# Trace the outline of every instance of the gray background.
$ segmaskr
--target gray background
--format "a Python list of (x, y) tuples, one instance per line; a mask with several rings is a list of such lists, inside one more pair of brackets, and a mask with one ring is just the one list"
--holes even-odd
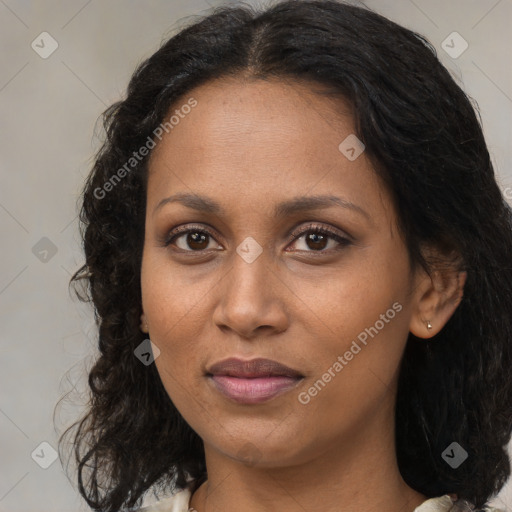
[[(122, 97), (133, 68), (157, 49), (161, 41), (179, 29), (191, 16), (205, 14), (210, 7), (221, 3), (202, 0), (102, 1), (97, 0), (47, 1), (0, 0), (0, 121), (1, 125), (0, 154), (0, 219), (2, 243), (2, 263), (0, 271), (1, 357), (0, 362), (0, 511), (27, 512), (89, 510), (65, 476), (58, 459), (45, 470), (38, 464), (50, 461), (51, 449), (39, 446), (44, 441), (57, 448), (57, 437), (52, 416), (55, 404), (67, 391), (74, 391), (68, 398), (80, 402), (86, 390), (86, 371), (91, 365), (95, 347), (95, 331), (91, 310), (72, 299), (68, 292), (69, 277), (83, 261), (77, 227), (76, 200), (99, 143), (94, 134), (95, 122), (105, 107)], [(511, 52), (512, 0), (368, 0), (366, 4), (383, 15), (427, 36), (465, 91), (478, 101), (488, 144), (504, 194), (512, 201), (511, 140), (512, 80)], [(470, 46), (457, 59), (448, 56), (441, 44), (454, 30), (461, 34)], [(47, 32), (59, 43), (56, 51), (44, 60), (30, 45), (34, 40), (42, 47), (40, 33)], [(56, 419), (59, 431), (82, 411), (70, 401), (62, 406)], [(512, 511), (512, 486), (509, 482), (496, 501), (497, 505)], [(45, 38), (45, 50), (51, 48)]]

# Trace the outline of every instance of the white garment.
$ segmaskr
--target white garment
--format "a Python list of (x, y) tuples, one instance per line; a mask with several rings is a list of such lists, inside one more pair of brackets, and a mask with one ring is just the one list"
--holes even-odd
[[(194, 512), (195, 509), (190, 508), (190, 503), (191, 493), (189, 489), (184, 489), (173, 496), (159, 501), (157, 503), (138, 509), (138, 512)], [(454, 507), (454, 503), (449, 495), (428, 499), (415, 509), (413, 512), (464, 512), (469, 509)], [(492, 508), (487, 512), (505, 512), (498, 509)]]
[[(151, 505), (140, 508), (135, 512), (189, 512), (189, 503), (191, 497), (191, 493), (189, 489), (184, 489), (171, 497), (163, 499)], [(190, 512), (194, 512), (192, 508)]]

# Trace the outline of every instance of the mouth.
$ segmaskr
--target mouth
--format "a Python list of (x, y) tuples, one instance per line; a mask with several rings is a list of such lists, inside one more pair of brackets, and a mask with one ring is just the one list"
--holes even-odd
[(260, 358), (247, 361), (234, 358), (230, 358), (215, 364), (208, 369), (206, 375), (216, 390), (229, 399), (240, 404), (256, 404), (265, 402), (294, 388), (305, 377), (300, 372), (275, 361)]

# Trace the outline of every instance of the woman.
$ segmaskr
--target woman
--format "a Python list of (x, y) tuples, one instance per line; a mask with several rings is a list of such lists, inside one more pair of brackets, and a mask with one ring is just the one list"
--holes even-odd
[(510, 465), (505, 449), (511, 433), (512, 232), (511, 213), (497, 184), (480, 125), (470, 102), (436, 57), (427, 40), (371, 11), (331, 1), (280, 2), (259, 13), (248, 7), (225, 7), (182, 30), (139, 67), (130, 81), (127, 97), (105, 112), (106, 139), (84, 189), (82, 215), (86, 263), (72, 279), (87, 282), (98, 320), (100, 355), (90, 373), (91, 401), (87, 414), (63, 435), (73, 431), (80, 492), (92, 509), (110, 512), (139, 507), (149, 488), (157, 496), (175, 492), (143, 511), (322, 511), (438, 512), (484, 508), (509, 477)]

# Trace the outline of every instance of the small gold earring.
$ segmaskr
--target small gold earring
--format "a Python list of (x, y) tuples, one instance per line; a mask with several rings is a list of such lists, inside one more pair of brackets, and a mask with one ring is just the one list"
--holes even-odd
[(144, 315), (141, 315), (140, 321), (141, 319), (140, 328), (141, 332), (148, 331), (148, 323), (146, 318), (144, 318)]
[(429, 320), (428, 322), (427, 320), (427, 329), (430, 329), (428, 330), (432, 329), (432, 325)]

